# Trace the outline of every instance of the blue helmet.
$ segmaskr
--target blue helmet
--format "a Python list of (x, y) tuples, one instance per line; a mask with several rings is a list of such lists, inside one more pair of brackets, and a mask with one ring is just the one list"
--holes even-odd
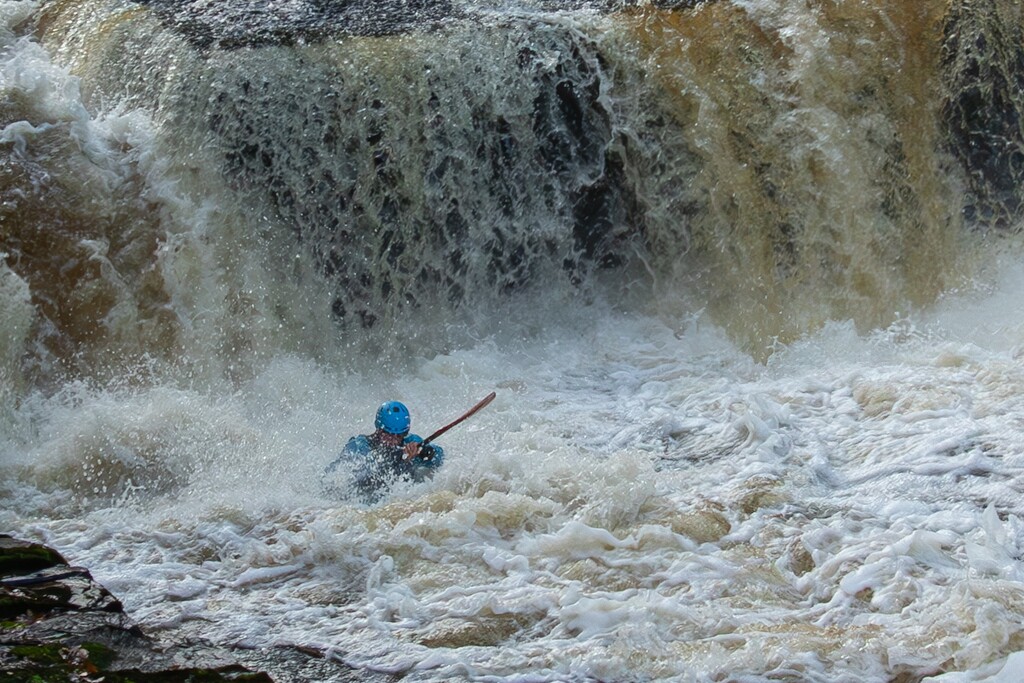
[(375, 422), (375, 427), (388, 433), (393, 434), (404, 435), (409, 431), (411, 423), (411, 417), (407, 408), (403, 403), (396, 401), (389, 401), (382, 404), (377, 411)]

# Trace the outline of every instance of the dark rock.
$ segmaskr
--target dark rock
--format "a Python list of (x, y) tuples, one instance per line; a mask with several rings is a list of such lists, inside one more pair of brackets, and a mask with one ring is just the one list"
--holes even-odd
[[(167, 681), (241, 681), (268, 682), (272, 680), (267, 674), (252, 671), (219, 657), (210, 657), (202, 653), (181, 653), (165, 647), (145, 635), (124, 613), (120, 602), (103, 587), (94, 581), (87, 570), (69, 566), (58, 552), (44, 546), (3, 536), (0, 540), (0, 620), (0, 671), (5, 681), (80, 681), (101, 679), (108, 682), (133, 681), (137, 683)], [(195, 666), (181, 666), (181, 660), (195, 662)]]
[[(270, 7), (267, 3), (250, 0), (234, 0), (206, 3), (187, 2), (182, 0), (134, 0), (139, 4), (150, 7), (165, 25), (184, 36), (198, 49), (232, 49), (273, 45), (290, 46), (336, 39), (346, 36), (386, 36), (407, 33), (416, 30), (435, 30), (454, 20), (467, 18), (467, 11), (454, 5), (450, 0), (310, 0), (289, 3), (286, 9)], [(637, 0), (543, 0), (537, 9), (548, 12), (581, 10), (618, 11), (642, 4)], [(655, 0), (654, 5), (664, 9), (689, 10), (714, 0)]]
[(312, 681), (327, 683), (392, 683), (399, 679), (395, 676), (352, 669), (332, 659), (324, 657), (323, 653), (313, 649), (297, 647), (293, 648), (280, 647), (267, 650), (234, 650), (233, 654), (238, 661), (250, 668), (267, 672), (276, 683), (308, 683)]
[(965, 218), (972, 227), (1008, 227), (1024, 213), (1024, 134), (1021, 127), (1021, 114), (1024, 108), (1024, 31), (1018, 10), (1009, 12), (1002, 9), (1002, 3), (983, 3), (960, 0), (951, 4), (944, 23), (943, 63), (947, 92), (942, 113), (950, 136), (950, 150), (961, 166), (970, 191), (964, 209)]
[(456, 17), (459, 13), (448, 0), (311, 0), (290, 4), (286, 10), (270, 7), (266, 3), (249, 0), (209, 3), (194, 3), (177, 0), (135, 0), (140, 4), (150, 7), (164, 24), (184, 36), (198, 49), (232, 49), (273, 45), (291, 46), (304, 43), (313, 43), (345, 36), (386, 36), (427, 28)]
[(93, 579), (86, 569), (68, 566), (61, 554), (44, 546), (0, 535), (0, 680), (13, 683), (100, 681), (107, 683), (217, 683), (223, 681), (262, 683), (316, 680), (327, 681), (387, 681), (391, 678), (369, 675), (323, 657), (320, 652), (288, 648), (237, 651), (199, 644), (168, 644), (149, 637), (125, 615), (120, 602)]
[[(598, 45), (578, 32), (526, 18), (479, 29), (493, 34), (494, 55), (515, 54), (515, 61), (455, 63), (435, 53), (436, 45), (410, 56), (395, 73), (341, 68), (328, 60), (310, 61), (299, 51), (285, 51), (270, 68), (255, 51), (237, 54), (220, 67), (211, 85), (216, 92), (197, 91), (195, 109), (207, 111), (209, 126), (225, 159), (224, 175), (279, 225), (288, 225), (336, 291), (331, 310), (342, 323), (373, 326), (382, 310), (404, 310), (441, 305), (456, 308), (481, 292), (510, 293), (533, 283), (536, 274), (561, 265), (567, 280), (579, 284), (595, 269), (623, 266), (626, 243), (643, 231), (644, 214), (626, 167), (628, 140), (620, 138), (602, 97), (608, 72)], [(495, 97), (491, 88), (505, 88), (515, 82), (516, 95)], [(465, 87), (467, 69), (481, 86)]]
[(19, 541), (10, 537), (0, 536), (0, 619), (15, 620), (31, 617), (30, 623), (37, 623), (40, 615), (58, 615), (70, 610), (89, 610), (99, 612), (122, 613), (121, 603), (101, 586), (93, 581), (88, 571), (81, 568), (70, 567), (59, 553), (45, 546)]
[(66, 561), (60, 554), (44, 546), (25, 543), (3, 535), (0, 539), (0, 577), (25, 574), (57, 565), (65, 565)]

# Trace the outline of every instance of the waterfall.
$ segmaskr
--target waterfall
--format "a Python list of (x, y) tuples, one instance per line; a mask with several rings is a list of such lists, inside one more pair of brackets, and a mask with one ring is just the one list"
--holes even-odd
[(158, 362), (231, 375), (284, 347), (321, 357), (363, 344), (392, 350), (398, 329), (412, 329), (413, 346), (438, 349), (457, 341), (432, 320), (479, 326), (509, 301), (554, 300), (572, 307), (598, 295), (674, 317), (702, 309), (756, 356), (834, 320), (853, 320), (862, 330), (883, 326), (969, 279), (981, 261), (978, 235), (1015, 234), (1018, 216), (1020, 20), (1007, 4), (925, 2), (897, 8), (881, 2), (825, 3), (799, 8), (783, 2), (711, 2), (679, 5), (529, 6), (338, 4), (308, 0), (279, 6), (250, 3), (107, 2), (7, 3), (2, 121), (4, 246), (9, 274), (28, 287), (35, 311), (32, 332), (13, 339), (39, 382), (61, 373), (110, 376)]

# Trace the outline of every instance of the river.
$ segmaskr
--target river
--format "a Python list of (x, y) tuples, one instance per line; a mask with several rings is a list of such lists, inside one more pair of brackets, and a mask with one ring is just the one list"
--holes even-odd
[[(130, 617), (157, 637), (247, 648), (289, 645), (409, 681), (731, 681), (1006, 683), (1024, 670), (1024, 261), (1020, 248), (1024, 32), (1018, 3), (738, 0), (699, 3), (471, 2), (0, 0), (0, 531), (50, 544), (121, 598)], [(381, 400), (405, 401), (420, 435), (451, 421), (493, 390), (495, 402), (441, 438), (446, 464), (429, 482), (401, 482), (372, 506), (323, 487), (321, 475), (351, 434), (368, 432)]]

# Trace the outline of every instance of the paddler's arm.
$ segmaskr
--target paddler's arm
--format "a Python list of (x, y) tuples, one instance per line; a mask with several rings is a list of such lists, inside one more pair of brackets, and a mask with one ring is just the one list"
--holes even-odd
[(404, 446), (404, 456), (405, 460), (416, 458), (418, 463), (432, 468), (436, 468), (440, 466), (444, 456), (443, 449), (439, 446), (431, 444), (423, 446), (422, 441), (417, 435), (411, 435)]

